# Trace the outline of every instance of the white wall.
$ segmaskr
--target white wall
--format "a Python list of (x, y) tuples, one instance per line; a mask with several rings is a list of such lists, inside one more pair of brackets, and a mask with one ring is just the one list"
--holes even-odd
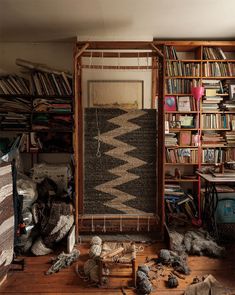
[(26, 59), (33, 62), (47, 64), (45, 65), (63, 70), (73, 71), (73, 43), (17, 43), (13, 42), (11, 43), (0, 43), (0, 69), (9, 73), (20, 73), (22, 70), (22, 68), (16, 65), (15, 62), (16, 58)]

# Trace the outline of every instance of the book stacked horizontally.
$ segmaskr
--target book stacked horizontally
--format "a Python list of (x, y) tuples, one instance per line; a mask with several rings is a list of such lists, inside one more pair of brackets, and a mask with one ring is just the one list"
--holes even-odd
[(223, 99), (222, 97), (217, 95), (216, 89), (205, 89), (205, 96), (203, 98), (202, 107), (202, 111), (205, 112), (215, 112), (219, 110), (219, 105)]
[(164, 197), (165, 201), (166, 215), (177, 214), (182, 213), (186, 215), (189, 219), (194, 219), (197, 215), (197, 209), (194, 200), (193, 196), (189, 194), (184, 192), (180, 185), (171, 184), (167, 184), (166, 186), (165, 184), (165, 192)]
[(177, 140), (176, 133), (170, 132), (172, 133), (165, 133), (165, 146), (168, 147), (173, 146), (177, 146), (177, 142), (178, 142)]
[(205, 132), (202, 136), (202, 146), (205, 147), (222, 147), (226, 146), (226, 142), (224, 138), (220, 133), (214, 132)]
[(235, 131), (226, 131), (225, 134), (225, 138), (228, 146), (232, 146), (235, 147)]

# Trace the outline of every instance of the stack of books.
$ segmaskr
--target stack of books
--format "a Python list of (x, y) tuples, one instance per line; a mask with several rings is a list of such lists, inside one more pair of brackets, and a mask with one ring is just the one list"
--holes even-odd
[(184, 192), (180, 185), (169, 184), (165, 185), (165, 195), (164, 197), (165, 201), (165, 205), (166, 217), (170, 217), (171, 214), (177, 214), (182, 213), (190, 219), (192, 219), (196, 218), (198, 214), (196, 205), (195, 204), (194, 199), (192, 195)]
[(177, 146), (177, 142), (178, 142), (177, 140), (176, 133), (170, 132), (172, 133), (165, 133), (165, 146), (168, 147), (173, 146)]
[(31, 103), (28, 99), (19, 97), (6, 98), (0, 97), (0, 111), (3, 112), (16, 112), (21, 113), (21, 112), (25, 113), (27, 112), (31, 112)]
[(204, 134), (202, 136), (202, 146), (205, 147), (222, 147), (226, 146), (226, 142), (224, 138), (220, 133), (212, 132), (204, 132)]
[[(203, 79), (202, 82), (202, 86), (204, 87), (205, 91), (205, 93), (209, 93), (206, 91), (209, 90), (215, 90), (212, 92), (216, 93), (220, 93), (221, 94), (223, 93), (223, 89), (222, 84), (220, 80), (213, 80), (215, 79), (211, 80)], [(205, 94), (207, 95), (209, 94)]]
[(13, 129), (17, 131), (25, 130), (30, 128), (30, 115), (28, 114), (22, 114), (12, 113), (8, 112), (10, 113), (0, 113), (0, 129), (6, 131), (13, 130)]
[(225, 134), (225, 138), (228, 146), (232, 146), (235, 147), (235, 131), (226, 131)]
[(222, 97), (217, 95), (216, 90), (217, 89), (205, 89), (205, 96), (203, 97), (202, 106), (202, 111), (205, 112), (215, 112), (219, 110), (219, 106), (220, 102), (224, 99)]

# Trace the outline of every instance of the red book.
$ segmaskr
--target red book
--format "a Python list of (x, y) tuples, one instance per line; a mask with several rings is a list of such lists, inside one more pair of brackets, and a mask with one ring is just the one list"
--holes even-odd
[(176, 97), (174, 96), (165, 96), (165, 111), (176, 111)]

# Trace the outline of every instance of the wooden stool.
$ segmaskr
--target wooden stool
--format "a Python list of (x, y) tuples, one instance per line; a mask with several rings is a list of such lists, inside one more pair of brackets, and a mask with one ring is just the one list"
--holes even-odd
[[(114, 242), (105, 242), (102, 247), (102, 251), (99, 262), (99, 277), (100, 285), (103, 285), (103, 277), (126, 278), (132, 277), (133, 287), (136, 287), (136, 249), (134, 243), (126, 242), (122, 243)], [(104, 272), (105, 268), (111, 269), (118, 268), (121, 266), (125, 266), (125, 268), (131, 268), (131, 275), (115, 274), (109, 273), (107, 274)]]

